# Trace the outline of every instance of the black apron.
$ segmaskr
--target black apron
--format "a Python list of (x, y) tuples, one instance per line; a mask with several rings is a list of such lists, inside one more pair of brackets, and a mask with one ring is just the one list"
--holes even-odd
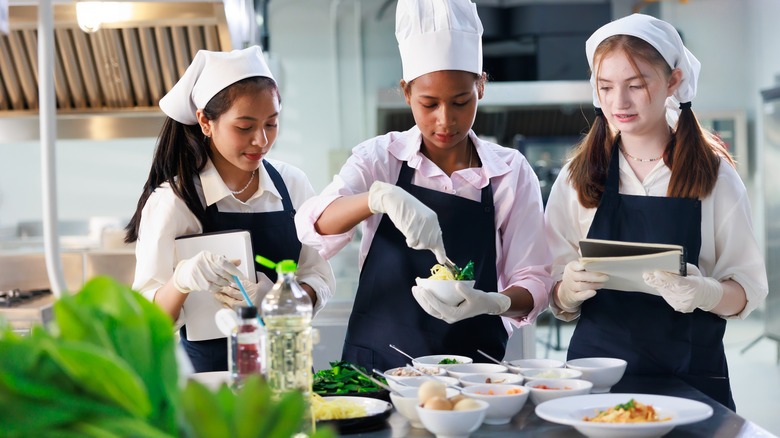
[[(568, 359), (603, 356), (621, 358), (628, 362), (626, 373), (640, 375), (666, 375), (678, 377), (734, 411), (735, 407), (731, 394), (726, 359), (722, 340), (725, 332), (726, 321), (714, 314), (697, 309), (691, 313), (676, 312), (662, 297), (639, 292), (630, 292), (601, 289), (594, 297), (583, 302), (580, 317), (568, 348)], [(613, 146), (606, 186), (588, 234), (588, 238), (683, 245), (686, 250), (686, 261), (697, 266), (701, 243), (701, 201), (696, 199), (623, 195), (619, 193), (619, 174), (618, 139)]]
[[(237, 230), (248, 230), (251, 236), (253, 254), (259, 254), (273, 261), (288, 259), (298, 261), (302, 246), (297, 237), (294, 221), (295, 211), (284, 181), (276, 169), (264, 159), (263, 164), (281, 197), (283, 205), (283, 211), (246, 213), (240, 212), (219, 212), (215, 203), (207, 207), (203, 227), (203, 233)], [(226, 371), (228, 367), (226, 338), (198, 341), (187, 341), (185, 325), (180, 330), (181, 342), (191, 360), (196, 372)], [(275, 271), (255, 263), (255, 270), (262, 272), (275, 282), (277, 275)]]
[[(481, 315), (450, 324), (427, 314), (416, 301), (411, 292), (416, 277), (426, 278), (430, 276), (430, 268), (438, 262), (431, 251), (410, 249), (406, 244), (404, 236), (394, 225), (387, 215), (383, 215), (362, 268), (354, 305), (350, 318), (341, 359), (371, 369), (385, 370), (405, 365), (409, 360), (390, 348), (391, 343), (413, 356), (440, 354), (465, 355), (479, 362), (484, 357), (475, 350), (480, 349), (492, 356), (500, 358), (504, 356), (508, 334), (499, 316)], [(462, 266), (472, 259), (475, 264), (475, 288), (485, 291), (497, 291), (494, 211), (492, 187), (489, 183), (483, 190), (480, 202), (412, 185), (414, 170), (404, 161), (397, 184), (437, 213), (448, 255), (454, 262)]]

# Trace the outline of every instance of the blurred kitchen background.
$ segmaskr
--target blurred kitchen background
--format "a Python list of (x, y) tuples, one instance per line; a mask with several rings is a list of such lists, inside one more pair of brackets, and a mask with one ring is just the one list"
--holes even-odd
[[(103, 13), (102, 28), (90, 34), (79, 29), (75, 1), (54, 1), (56, 119), (56, 198), (63, 268), (68, 289), (76, 290), (94, 274), (105, 273), (131, 284), (134, 264), (133, 250), (122, 243), (124, 225), (132, 214), (149, 170), (156, 137), (164, 117), (155, 104), (176, 81), (198, 49), (225, 50), (261, 43), (280, 86), (283, 102), (279, 137), (270, 156), (301, 167), (318, 191), (330, 181), (356, 144), (379, 133), (410, 128), (414, 122), (398, 91), (401, 65), (394, 34), (395, 0), (214, 0), (181, 2), (120, 2)], [(756, 236), (767, 251), (771, 298), (744, 324), (731, 321), (730, 326), (747, 327), (736, 350), (757, 348), (775, 376), (774, 394), (780, 387), (777, 344), (780, 339), (780, 298), (776, 295), (780, 234), (780, 173), (775, 171), (780, 151), (780, 122), (775, 101), (780, 99), (780, 25), (780, 2), (773, 0), (475, 0), (485, 29), (483, 38), (484, 66), (490, 77), (474, 128), (478, 135), (523, 152), (537, 171), (545, 198), (568, 151), (594, 117), (583, 42), (596, 28), (615, 18), (641, 11), (673, 23), (703, 66), (694, 110), (702, 122), (728, 142), (751, 198)], [(37, 87), (37, 1), (0, 0), (0, 29), (9, 24), (10, 32), (0, 35), (0, 314), (17, 321), (20, 328), (41, 317), (41, 309), (51, 301), (43, 253), (41, 152)], [(324, 339), (314, 352), (317, 370), (338, 358), (357, 280), (357, 246), (352, 244), (330, 261), (338, 279), (338, 293), (315, 321)], [(536, 326), (514, 333), (507, 358), (533, 357), (565, 350), (569, 328), (544, 315)], [(114, 19), (110, 13), (127, 13)]]

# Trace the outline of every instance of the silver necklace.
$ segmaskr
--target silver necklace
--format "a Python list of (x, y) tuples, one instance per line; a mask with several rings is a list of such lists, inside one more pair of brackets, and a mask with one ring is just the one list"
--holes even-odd
[(626, 157), (638, 162), (654, 162), (659, 160), (663, 158), (663, 154), (660, 156), (656, 158), (639, 158), (635, 157), (630, 154), (621, 146), (620, 149), (621, 151)]
[(254, 170), (251, 174), (250, 180), (247, 183), (243, 188), (237, 191), (230, 190), (233, 195), (238, 195), (242, 193), (249, 187), (253, 180), (256, 172), (256, 170)]

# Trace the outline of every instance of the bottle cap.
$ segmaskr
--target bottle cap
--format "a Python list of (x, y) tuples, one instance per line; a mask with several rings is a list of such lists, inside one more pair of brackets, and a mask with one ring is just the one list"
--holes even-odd
[(283, 260), (278, 262), (276, 268), (278, 273), (283, 273), (281, 274), (293, 272), (297, 269), (297, 264), (292, 260)]
[(243, 306), (238, 308), (238, 314), (241, 319), (247, 319), (256, 318), (257, 316), (257, 308), (255, 307)]

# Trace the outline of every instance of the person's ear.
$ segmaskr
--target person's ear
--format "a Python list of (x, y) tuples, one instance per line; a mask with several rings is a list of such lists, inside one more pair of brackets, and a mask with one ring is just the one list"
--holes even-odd
[(399, 83), (401, 89), (404, 95), (405, 100), (407, 104), (407, 105), (411, 105), (411, 87), (406, 85), (409, 85), (406, 81), (402, 79)]
[(487, 76), (486, 72), (483, 72), (480, 76), (477, 82), (478, 100), (482, 99), (484, 95), (485, 83), (486, 85), (487, 80)]
[(667, 96), (668, 97), (672, 96), (680, 86), (683, 78), (682, 71), (678, 68), (673, 69), (668, 81)]
[(211, 127), (210, 120), (207, 118), (202, 109), (198, 109), (196, 112), (196, 118), (204, 136), (209, 137), (211, 136)]

